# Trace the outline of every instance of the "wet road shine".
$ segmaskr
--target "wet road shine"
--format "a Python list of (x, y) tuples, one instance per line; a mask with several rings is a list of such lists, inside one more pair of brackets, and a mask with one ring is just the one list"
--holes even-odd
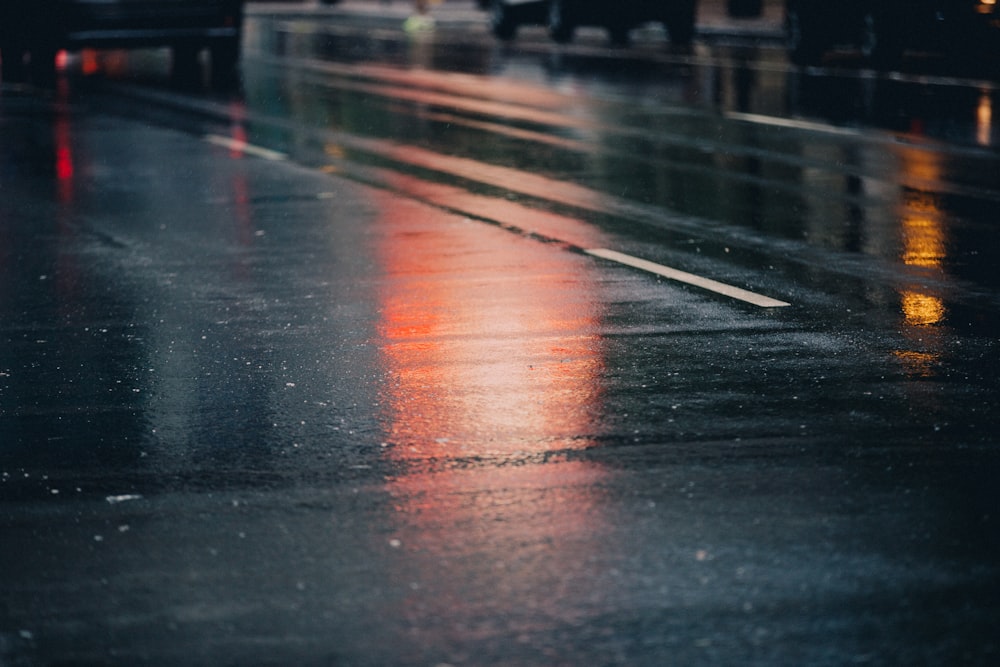
[[(999, 590), (997, 355), (994, 124), (962, 115), (982, 102), (955, 90), (956, 109), (900, 134), (869, 118), (842, 120), (778, 108), (786, 82), (804, 83), (769, 50), (743, 67), (721, 46), (678, 57), (639, 42), (633, 49), (475, 46), (444, 29), (422, 42), (401, 32), (253, 18), (241, 94), (171, 90), (158, 54), (109, 55), (103, 71), (72, 64), (52, 94), (5, 85), (0, 94), (0, 665), (654, 665), (995, 664)], [(755, 304), (656, 273), (667, 268), (778, 301)], [(803, 105), (866, 81), (833, 73), (809, 79)], [(907, 112), (915, 105), (905, 84), (892, 97)], [(610, 257), (648, 259), (654, 272)]]

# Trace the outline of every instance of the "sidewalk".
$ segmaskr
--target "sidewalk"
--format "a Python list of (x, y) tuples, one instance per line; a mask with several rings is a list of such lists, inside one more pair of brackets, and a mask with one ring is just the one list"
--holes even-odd
[[(750, 19), (734, 18), (727, 15), (726, 0), (699, 0), (697, 26), (698, 34), (719, 38), (727, 36), (773, 40), (781, 39), (783, 34), (783, 0), (764, 0), (764, 11), (762, 17)], [(252, 13), (264, 13), (290, 11), (305, 11), (321, 13), (364, 15), (401, 22), (414, 12), (414, 3), (409, 0), (343, 0), (333, 5), (325, 5), (316, 0), (309, 0), (276, 2), (272, 0), (268, 2), (251, 2), (247, 10)], [(444, 0), (431, 8), (431, 14), (439, 25), (450, 25), (470, 23), (485, 23), (488, 19), (487, 13), (478, 7), (475, 0)]]

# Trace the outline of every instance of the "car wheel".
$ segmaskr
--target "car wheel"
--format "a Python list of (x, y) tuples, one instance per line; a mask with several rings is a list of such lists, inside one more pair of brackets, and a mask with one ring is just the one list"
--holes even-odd
[(897, 64), (902, 57), (903, 49), (902, 39), (899, 31), (892, 28), (893, 22), (891, 18), (884, 14), (866, 10), (863, 19), (861, 41), (861, 51), (863, 56), (873, 67), (880, 68), (890, 67)]
[(30, 62), (30, 76), (33, 83), (38, 86), (46, 88), (52, 87), (56, 80), (56, 58), (57, 50), (54, 46), (42, 45), (31, 50), (29, 58)]
[(514, 38), (516, 34), (518, 26), (514, 13), (513, 8), (503, 0), (493, 0), (491, 7), (491, 30), (495, 37), (502, 40), (510, 40)]
[(219, 88), (232, 86), (238, 80), (238, 66), (240, 51), (239, 38), (232, 37), (214, 44), (210, 47), (212, 85)]
[(630, 45), (630, 29), (628, 25), (621, 23), (614, 23), (607, 26), (610, 41), (613, 46), (624, 47)]
[(754, 18), (762, 16), (763, 4), (762, 0), (727, 0), (727, 12), (730, 17), (739, 18)]
[(678, 7), (673, 8), (668, 11), (663, 20), (663, 24), (673, 45), (686, 48), (692, 44), (695, 32), (695, 9), (693, 3), (689, 6), (682, 4)]
[(24, 82), (27, 78), (27, 68), (25, 63), (26, 51), (20, 47), (12, 44), (4, 44), (0, 46), (0, 81), (7, 83)]
[(548, 31), (552, 39), (558, 43), (568, 43), (572, 41), (575, 31), (575, 27), (566, 0), (551, 0), (549, 4)]
[(827, 47), (826, 41), (822, 37), (818, 29), (814, 29), (812, 24), (802, 14), (798, 8), (789, 7), (786, 14), (786, 46), (792, 63), (798, 65), (811, 65), (819, 63)]
[(175, 45), (172, 50), (171, 76), (176, 83), (187, 86), (194, 85), (200, 82), (201, 77), (198, 59), (199, 52), (199, 48), (189, 45)]

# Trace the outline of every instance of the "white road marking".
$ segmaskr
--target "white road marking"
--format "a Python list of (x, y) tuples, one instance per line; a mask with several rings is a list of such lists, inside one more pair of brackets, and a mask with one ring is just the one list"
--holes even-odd
[(751, 113), (739, 112), (725, 112), (725, 118), (781, 128), (801, 130), (809, 132), (859, 137), (863, 134), (860, 130), (804, 120), (777, 117)]
[[(587, 249), (583, 250), (588, 254), (650, 272), (666, 278), (694, 286), (755, 305), (768, 308), (790, 306), (791, 304), (730, 285), (675, 269), (646, 260), (608, 249)], [(270, 160), (284, 160), (288, 157), (283, 153), (224, 136), (210, 134), (203, 137), (209, 143), (247, 154)]]
[(767, 308), (791, 306), (790, 303), (782, 301), (723, 283), (612, 250), (599, 248), (583, 250), (588, 254), (650, 272), (663, 277), (711, 291), (732, 298)]
[(208, 143), (226, 148), (235, 151), (273, 161), (282, 161), (287, 159), (286, 154), (225, 136), (209, 134), (204, 136), (204, 140)]

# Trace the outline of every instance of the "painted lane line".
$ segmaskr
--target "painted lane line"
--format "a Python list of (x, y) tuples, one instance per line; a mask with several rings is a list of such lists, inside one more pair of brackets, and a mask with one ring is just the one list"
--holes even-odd
[(232, 151), (254, 156), (273, 161), (282, 161), (288, 159), (286, 154), (225, 136), (209, 134), (203, 137), (206, 142), (218, 146), (226, 148)]
[[(762, 307), (784, 307), (792, 304), (699, 276), (608, 249), (584, 249), (587, 254), (637, 268), (677, 281)], [(236, 151), (270, 160), (284, 160), (288, 158), (285, 154), (228, 137), (210, 134), (204, 136), (204, 140), (212, 144)]]
[(699, 276), (609, 249), (584, 249), (587, 254), (650, 272), (666, 278), (694, 286), (755, 305), (767, 308), (791, 306), (790, 303), (782, 301), (710, 279)]
[(723, 114), (728, 119), (775, 127), (818, 133), (846, 136), (855, 138), (863, 136), (862, 131), (852, 128), (841, 127), (822, 123), (803, 120), (783, 118), (758, 114), (741, 112), (727, 112)]

